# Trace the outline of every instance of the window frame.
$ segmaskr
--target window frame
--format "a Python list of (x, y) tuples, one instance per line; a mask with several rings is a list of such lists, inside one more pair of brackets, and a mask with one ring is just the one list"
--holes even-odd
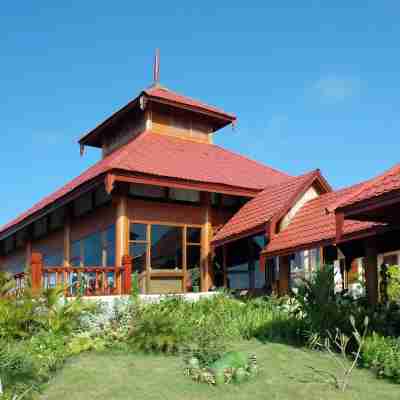
[[(144, 270), (140, 274), (148, 273), (154, 275), (166, 273), (179, 274), (183, 273), (186, 274), (188, 270), (187, 259), (187, 250), (189, 246), (196, 246), (200, 247), (200, 255), (202, 250), (203, 230), (203, 226), (199, 224), (186, 224), (170, 222), (139, 220), (134, 219), (129, 221), (129, 232), (131, 232), (131, 226), (135, 224), (141, 224), (146, 226), (146, 240), (130, 240), (130, 234), (128, 244), (129, 249), (132, 244), (146, 244), (146, 261)], [(158, 269), (154, 270), (151, 266), (151, 230), (153, 225), (158, 225), (182, 228), (182, 269), (168, 269), (162, 270)], [(200, 229), (200, 242), (188, 242), (187, 237), (187, 228), (196, 228)]]

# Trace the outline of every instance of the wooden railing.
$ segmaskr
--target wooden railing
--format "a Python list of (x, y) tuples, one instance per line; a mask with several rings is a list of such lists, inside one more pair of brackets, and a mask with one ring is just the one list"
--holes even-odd
[(125, 268), (107, 267), (52, 267), (43, 269), (42, 282), (42, 286), (44, 289), (63, 286), (65, 291), (65, 296), (75, 296), (79, 295), (86, 296), (102, 296), (122, 294), (126, 293), (126, 289), (123, 284), (125, 280), (126, 273)]
[[(33, 253), (31, 257), (31, 277), (32, 293), (38, 293), (43, 289), (58, 287), (64, 287), (65, 295), (69, 297), (78, 295), (87, 296), (100, 296), (130, 294), (131, 290), (132, 258), (129, 256), (122, 257), (122, 266), (102, 267), (73, 267), (69, 266), (51, 267), (47, 267), (43, 266), (43, 259), (41, 253)], [(18, 296), (23, 292), (26, 282), (26, 273), (14, 274), (15, 286), (14, 293)]]
[(13, 291), (17, 296), (21, 295), (23, 293), (25, 286), (25, 278), (26, 276), (24, 272), (22, 272), (14, 275), (13, 277), (15, 281), (15, 288)]

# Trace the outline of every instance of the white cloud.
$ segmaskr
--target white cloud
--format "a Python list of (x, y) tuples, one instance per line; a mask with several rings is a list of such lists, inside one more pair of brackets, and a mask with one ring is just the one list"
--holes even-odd
[(331, 75), (320, 79), (314, 84), (313, 88), (323, 102), (334, 103), (342, 102), (343, 101), (358, 94), (360, 87), (360, 80), (356, 78), (345, 78)]

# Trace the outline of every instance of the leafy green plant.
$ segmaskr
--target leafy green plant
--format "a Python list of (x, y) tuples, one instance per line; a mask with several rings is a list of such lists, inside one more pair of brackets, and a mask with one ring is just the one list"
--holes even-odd
[(400, 301), (400, 267), (396, 265), (388, 267), (388, 272), (389, 280), (387, 290), (388, 296), (390, 301), (394, 301), (395, 302)]
[(397, 383), (400, 383), (400, 339), (398, 338), (384, 337), (375, 333), (373, 335), (367, 338), (361, 356), (361, 361), (360, 363), (363, 367), (371, 369), (376, 372), (377, 376), (391, 380)]

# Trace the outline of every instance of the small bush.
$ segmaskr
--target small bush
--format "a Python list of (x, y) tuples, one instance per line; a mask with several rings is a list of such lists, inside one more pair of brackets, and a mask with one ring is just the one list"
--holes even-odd
[(371, 337), (367, 338), (363, 351), (362, 350), (361, 365), (364, 367), (373, 369), (377, 374), (377, 376), (389, 379), (397, 383), (400, 383), (400, 339), (396, 338), (384, 337), (374, 333)]

